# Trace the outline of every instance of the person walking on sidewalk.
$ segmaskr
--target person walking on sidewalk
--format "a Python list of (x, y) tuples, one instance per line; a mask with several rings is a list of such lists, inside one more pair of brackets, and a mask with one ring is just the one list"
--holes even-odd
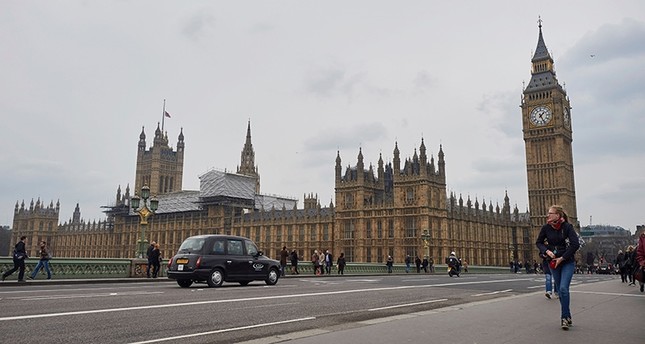
[(147, 278), (151, 278), (151, 276), (150, 272), (154, 265), (154, 260), (151, 256), (156, 244), (156, 242), (152, 241), (146, 252), (147, 260), (148, 260), (147, 265), (146, 272)]
[(149, 261), (149, 264), (152, 264), (153, 271), (152, 276), (152, 278), (156, 278), (159, 274), (161, 264), (160, 263), (162, 258), (161, 257), (159, 245), (155, 242), (153, 246), (153, 248), (148, 257)]
[(288, 250), (287, 250), (286, 246), (283, 246), (282, 250), (280, 252), (280, 270), (281, 276), (285, 277), (285, 270), (287, 266), (287, 259), (289, 256)]
[(636, 249), (636, 259), (634, 265), (635, 265), (633, 273), (634, 280), (638, 280), (640, 287), (640, 292), (644, 292), (645, 288), (645, 231), (639, 235), (638, 245)]
[(3, 281), (9, 276), (15, 272), (15, 271), (19, 270), (18, 278), (18, 282), (25, 282), (24, 278), (25, 268), (25, 261), (28, 257), (25, 248), (25, 242), (26, 236), (21, 236), (19, 241), (16, 244), (13, 253), (13, 258), (14, 268), (3, 273), (1, 279)]
[(337, 261), (338, 273), (338, 274), (343, 275), (344, 273), (344, 269), (346, 265), (346, 261), (344, 253), (341, 253)]
[(51, 271), (49, 267), (49, 260), (51, 259), (51, 255), (50, 250), (47, 246), (46, 241), (40, 241), (40, 249), (39, 251), (40, 259), (38, 263), (32, 273), (30, 274), (29, 279), (33, 280), (41, 269), (44, 269), (47, 274), (47, 280), (51, 279)]
[(393, 264), (393, 260), (394, 261), (392, 256), (388, 255), (386, 263), (388, 273), (392, 273)]
[(292, 273), (293, 274), (299, 274), (298, 267), (298, 260), (299, 260), (297, 252), (295, 249), (293, 249), (290, 256), (291, 261)]
[(558, 289), (559, 299), (561, 307), (561, 319), (560, 324), (562, 329), (567, 330), (573, 325), (570, 308), (570, 285), (575, 269), (575, 264), (574, 255), (579, 247), (578, 235), (572, 225), (568, 222), (568, 218), (562, 206), (558, 205), (554, 205), (548, 208), (547, 224), (543, 225), (536, 240), (536, 244), (541, 254), (548, 257), (550, 270), (553, 278)]

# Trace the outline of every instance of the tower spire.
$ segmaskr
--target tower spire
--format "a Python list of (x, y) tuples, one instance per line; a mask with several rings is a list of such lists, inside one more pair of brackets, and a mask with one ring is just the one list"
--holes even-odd
[(237, 173), (240, 174), (250, 176), (256, 178), (256, 193), (260, 193), (260, 177), (258, 171), (257, 166), (255, 166), (255, 155), (251, 139), (251, 134), (250, 119), (248, 120), (247, 129), (245, 143), (243, 149), (241, 153), (241, 160), (240, 164), (237, 169)]

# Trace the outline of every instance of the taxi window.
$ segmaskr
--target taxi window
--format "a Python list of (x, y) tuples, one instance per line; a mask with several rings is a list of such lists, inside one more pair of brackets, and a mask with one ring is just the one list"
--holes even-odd
[(250, 255), (256, 255), (258, 252), (257, 248), (255, 244), (249, 240), (246, 240), (245, 242), (247, 254)]
[(179, 252), (200, 252), (204, 244), (205, 240), (204, 238), (187, 238), (181, 245), (179, 249)]
[(213, 243), (213, 246), (210, 254), (221, 255), (225, 254), (225, 245), (224, 240), (215, 240)]
[(231, 255), (243, 255), (243, 250), (242, 241), (240, 240), (233, 240), (229, 239), (228, 242), (228, 254)]

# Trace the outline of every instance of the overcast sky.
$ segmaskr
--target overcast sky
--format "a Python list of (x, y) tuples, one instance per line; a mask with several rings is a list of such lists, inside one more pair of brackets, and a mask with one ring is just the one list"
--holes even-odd
[(423, 138), (429, 154), (436, 156), (441, 144), (445, 153), (448, 190), (464, 196), (501, 204), (507, 189), (512, 205), (527, 211), (528, 201), (520, 103), (524, 83), (530, 80), (530, 61), (538, 39), (538, 15), (542, 18), (545, 43), (554, 58), (558, 80), (565, 86), (572, 104), (573, 144), (578, 215), (581, 224), (611, 224), (634, 230), (636, 225), (645, 223), (645, 137), (645, 1), (410, 1), (1, 1), (0, 8), (0, 114), (3, 123), (0, 138), (0, 224), (12, 225), (15, 201), (61, 201), (61, 223), (70, 219), (77, 202), (85, 220), (105, 219), (99, 206), (114, 203), (117, 187), (134, 184), (137, 143), (143, 125), (149, 146), (162, 113), (163, 99), (171, 116), (164, 124), (173, 148), (182, 127), (185, 137), (184, 190), (198, 190), (200, 175), (213, 168), (234, 172), (239, 164), (249, 119), (262, 192), (298, 198), (302, 207), (303, 194), (316, 193), (325, 207), (333, 200), (335, 158), (339, 150), (343, 167), (355, 166), (361, 147), (366, 165), (377, 165), (380, 153), (387, 164), (397, 141), (403, 159), (411, 157)]

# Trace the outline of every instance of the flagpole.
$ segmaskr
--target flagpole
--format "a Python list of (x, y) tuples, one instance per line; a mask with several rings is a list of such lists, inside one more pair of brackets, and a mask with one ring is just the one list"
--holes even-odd
[(163, 136), (164, 129), (165, 113), (165, 105), (166, 101), (165, 98), (163, 103), (162, 120), (162, 126), (161, 131)]

